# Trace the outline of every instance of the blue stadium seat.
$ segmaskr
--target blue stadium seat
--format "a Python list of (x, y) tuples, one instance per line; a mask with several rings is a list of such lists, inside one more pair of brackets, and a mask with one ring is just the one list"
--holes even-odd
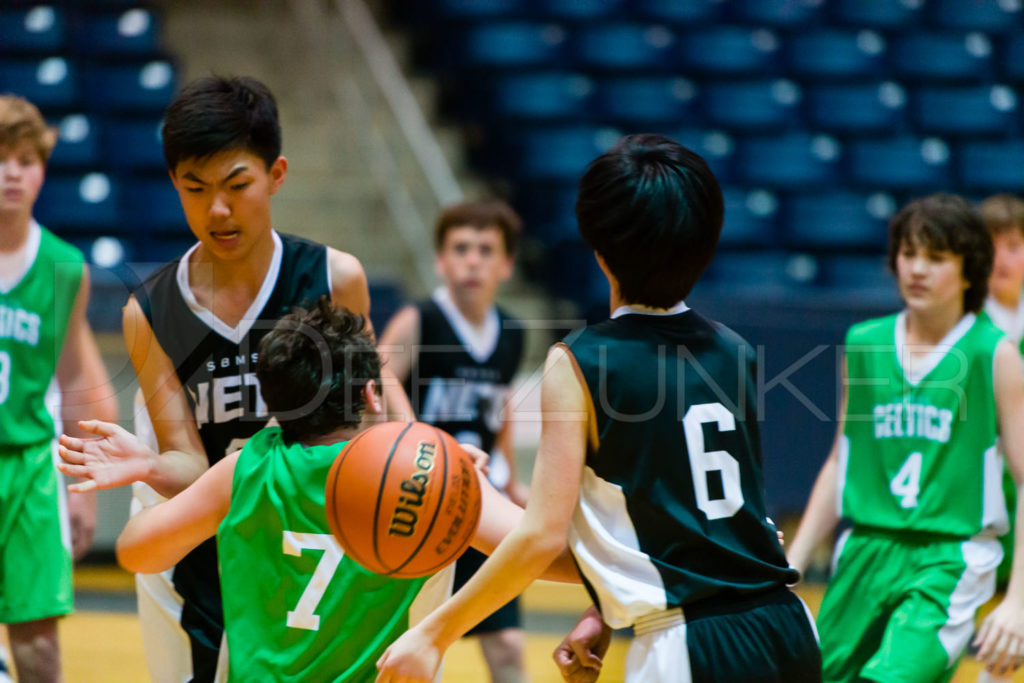
[(370, 299), (373, 303), (370, 315), (372, 324), (375, 330), (384, 330), (387, 323), (396, 312), (408, 302), (400, 284), (394, 280), (379, 278), (369, 279), (368, 286)]
[(506, 18), (528, 15), (529, 11), (530, 0), (441, 0), (437, 3), (437, 10), (443, 17), (451, 19), (474, 20)]
[(1019, 3), (1002, 0), (929, 0), (926, 6), (926, 15), (938, 27), (959, 30), (983, 31), (989, 33), (1019, 33), (1024, 27), (1021, 22), (1021, 7)]
[(187, 232), (188, 228), (177, 192), (172, 184), (166, 176), (148, 178), (135, 178), (124, 186), (123, 218), (131, 231), (144, 233), (149, 235), (165, 233), (174, 234)]
[(582, 67), (609, 69), (666, 69), (674, 67), (673, 48), (676, 42), (675, 34), (665, 26), (631, 23), (605, 23), (582, 27), (575, 33), (574, 52), (576, 63)]
[(1018, 97), (1010, 86), (985, 84), (979, 86), (957, 87), (923, 87), (912, 96), (912, 109), (919, 128), (923, 131), (945, 134), (1005, 134), (1014, 130), (1019, 116)]
[(816, 20), (824, 6), (823, 2), (810, 2), (806, 0), (733, 0), (728, 6), (731, 16), (742, 22), (759, 25), (763, 24), (787, 28), (794, 28), (806, 25)]
[(106, 156), (115, 169), (136, 172), (141, 171), (166, 172), (166, 167), (160, 134), (163, 119), (155, 118), (144, 119), (114, 119), (109, 122), (105, 144)]
[(613, 17), (625, 9), (627, 4), (626, 0), (534, 0), (535, 10), (540, 16), (567, 21), (589, 21)]
[(51, 109), (68, 109), (77, 108), (80, 103), (81, 91), (81, 76), (77, 63), (62, 57), (50, 57), (35, 61), (0, 61), (0, 91), (13, 93), (25, 97), (44, 110)]
[(677, 52), (679, 61), (685, 70), (713, 74), (734, 74), (748, 76), (773, 73), (777, 67), (777, 55), (781, 42), (773, 30), (738, 26), (714, 26), (691, 31), (680, 40)]
[(844, 85), (817, 85), (808, 89), (806, 93), (806, 109), (808, 120), (811, 126), (827, 131), (841, 133), (862, 134), (879, 131), (892, 131), (903, 127), (906, 117), (906, 93), (902, 86), (890, 81), (879, 83)]
[(1024, 36), (1019, 35), (1007, 37), (1004, 47), (1002, 65), (1002, 74), (1010, 81), (1016, 83), (1024, 82)]
[(680, 121), (697, 122), (698, 88), (688, 79), (665, 77), (637, 77), (633, 78), (608, 78), (599, 83), (596, 99), (597, 112), (602, 119), (610, 123), (632, 124), (633, 128), (660, 123), (672, 123)]
[(779, 212), (779, 198), (773, 193), (766, 190), (750, 190), (742, 188), (723, 186), (722, 190), (725, 209), (724, 222), (720, 239), (720, 246), (725, 249), (745, 247), (764, 247), (776, 245), (777, 238), (777, 224)]
[(35, 207), (38, 221), (59, 233), (66, 231), (72, 232), (115, 233), (129, 229), (121, 220), (119, 206), (121, 191), (116, 179), (103, 173), (94, 172), (81, 175), (66, 175), (51, 174), (44, 184)]
[(668, 130), (666, 134), (680, 144), (699, 154), (704, 158), (720, 185), (727, 185), (735, 182), (735, 153), (736, 145), (732, 136), (720, 130), (687, 127), (682, 129)]
[(840, 22), (853, 27), (870, 27), (889, 30), (906, 29), (919, 24), (922, 5), (921, 0), (834, 0), (831, 6), (833, 15)]
[(562, 52), (567, 35), (565, 30), (558, 24), (547, 23), (513, 22), (498, 22), (478, 25), (467, 29), (463, 37), (463, 60), (471, 67), (507, 68), (529, 66), (556, 68), (562, 63)]
[(861, 140), (854, 140), (849, 143), (847, 150), (849, 181), (866, 187), (899, 190), (935, 190), (952, 187), (952, 166), (950, 149), (946, 142), (938, 138), (921, 138), (909, 135), (892, 138)]
[(545, 72), (499, 76), (493, 80), (493, 105), (496, 115), (501, 118), (540, 120), (573, 119), (582, 119), (589, 113), (594, 89), (593, 80), (583, 75), (560, 71)]
[(157, 55), (159, 51), (160, 24), (158, 16), (151, 10), (139, 7), (133, 7), (117, 13), (107, 12), (94, 12), (83, 16), (74, 33), (75, 47), (84, 54), (106, 56), (131, 56), (139, 58), (149, 58)]
[(40, 4), (22, 8), (0, 10), (0, 53), (43, 53), (58, 54), (66, 47), (67, 33), (66, 17), (63, 8)]
[(933, 33), (913, 32), (894, 37), (890, 46), (890, 60), (896, 76), (908, 79), (960, 80), (979, 80), (991, 75), (993, 62), (993, 44), (987, 36), (979, 32), (937, 32)]
[(885, 39), (881, 34), (868, 29), (852, 30), (829, 28), (797, 33), (789, 38), (785, 47), (786, 61), (793, 73), (804, 78), (874, 78), (884, 73), (884, 61), (887, 45)]
[(1017, 192), (1024, 191), (1024, 166), (1021, 162), (1024, 157), (1024, 141), (1019, 140), (965, 143), (957, 152), (961, 184), (973, 190), (981, 190), (988, 194), (1003, 191)]
[(782, 128), (799, 123), (799, 104), (803, 95), (797, 83), (783, 79), (774, 80), (709, 83), (704, 89), (702, 97), (705, 114), (709, 124), (730, 128), (749, 130), (764, 130), (770, 128)]
[(100, 124), (95, 117), (80, 113), (66, 115), (57, 122), (58, 140), (47, 166), (52, 169), (93, 169), (102, 161), (102, 132)]
[(839, 190), (816, 193), (801, 193), (788, 197), (786, 204), (786, 216), (784, 221), (786, 245), (792, 248), (806, 250), (881, 250), (886, 244), (888, 219), (896, 207), (896, 200), (891, 196), (883, 193), (865, 194)]
[(524, 131), (513, 145), (518, 148), (519, 168), (523, 175), (532, 180), (553, 179), (578, 179), (588, 163), (611, 147), (620, 137), (620, 133), (613, 129), (585, 126), (565, 126)]
[(164, 59), (142, 63), (114, 64), (107, 65), (101, 64), (93, 65), (86, 73), (87, 94), (91, 102), (98, 110), (161, 114), (171, 101), (176, 89), (176, 79), (174, 66)]
[(702, 23), (710, 23), (718, 18), (720, 8), (722, 3), (717, 0), (634, 0), (631, 4), (632, 10), (647, 19), (690, 27)]
[[(898, 308), (901, 304), (894, 277), (889, 270), (885, 255), (847, 254), (821, 255), (818, 260), (819, 268), (818, 284), (822, 287), (829, 288), (844, 296), (855, 299), (861, 306), (872, 305), (882, 310)], [(885, 239), (884, 235), (881, 244), (884, 249)]]
[(829, 136), (799, 132), (779, 136), (751, 138), (740, 142), (738, 148), (738, 167), (740, 176), (748, 185), (782, 189), (806, 189), (834, 185), (837, 180), (839, 162), (842, 150), (839, 142)]
[(800, 285), (786, 271), (791, 256), (781, 251), (758, 251), (754, 252), (732, 251), (723, 251), (716, 254), (700, 284), (701, 288), (711, 283), (716, 289), (756, 292), (763, 296), (780, 296)]

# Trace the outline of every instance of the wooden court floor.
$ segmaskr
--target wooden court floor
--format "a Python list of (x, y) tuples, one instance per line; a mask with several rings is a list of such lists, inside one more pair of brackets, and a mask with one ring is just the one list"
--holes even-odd
[[(67, 683), (137, 683), (148, 680), (142, 654), (141, 637), (130, 597), (135, 587), (131, 575), (112, 567), (86, 567), (76, 572), (76, 588), (79, 604), (88, 604), (61, 622), (62, 652)], [(589, 601), (582, 588), (538, 581), (522, 598), (525, 620), (528, 627), (527, 666), (533, 683), (557, 683), (562, 680), (550, 658), (551, 652)], [(487, 683), (486, 669), (477, 645), (472, 639), (465, 639), (452, 647), (445, 659), (444, 683)], [(626, 640), (614, 638), (600, 680), (611, 683), (622, 681)], [(973, 683), (981, 669), (980, 664), (966, 656), (953, 679), (954, 683)], [(798, 591), (815, 613), (820, 602), (822, 591), (819, 585), (808, 585)], [(1024, 683), (1024, 671), (1012, 679), (1018, 683)]]

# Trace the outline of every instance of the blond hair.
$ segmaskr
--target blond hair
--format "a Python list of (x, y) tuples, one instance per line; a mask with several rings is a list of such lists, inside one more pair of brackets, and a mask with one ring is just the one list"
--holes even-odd
[(11, 148), (27, 140), (34, 147), (43, 163), (47, 162), (57, 140), (57, 133), (55, 129), (47, 125), (37, 107), (22, 97), (10, 94), (1, 94), (0, 99), (0, 146)]
[(1017, 230), (1024, 236), (1024, 200), (1012, 194), (1003, 193), (991, 196), (983, 201), (980, 206), (980, 212), (986, 227), (991, 235), (1004, 234), (1013, 230)]

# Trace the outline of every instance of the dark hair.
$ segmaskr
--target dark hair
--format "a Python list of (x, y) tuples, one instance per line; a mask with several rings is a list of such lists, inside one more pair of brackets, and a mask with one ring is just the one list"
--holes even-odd
[(264, 84), (253, 78), (208, 76), (193, 81), (186, 85), (167, 108), (162, 129), (164, 156), (169, 169), (173, 172), (179, 163), (188, 159), (204, 159), (225, 150), (242, 149), (261, 157), (268, 169), (280, 155), (282, 138), (275, 98)]
[(280, 319), (259, 344), (257, 372), (261, 394), (271, 414), (279, 420), (285, 441), (301, 441), (325, 435), (336, 429), (359, 426), (364, 405), (362, 390), (370, 380), (375, 380), (379, 389), (381, 362), (364, 317), (332, 304), (328, 296), (322, 296), (313, 310), (297, 309)]
[(580, 234), (603, 260), (618, 283), (620, 294), (624, 302), (663, 308), (673, 305), (686, 296), (711, 260), (718, 242), (724, 213), (722, 193), (717, 181), (701, 157), (670, 139), (659, 135), (644, 134), (627, 136), (588, 166), (579, 184), (576, 213)]
[(956, 195), (945, 193), (939, 193), (909, 202), (890, 220), (889, 229), (888, 262), (892, 273), (897, 273), (897, 257), (905, 243), (937, 251), (949, 251), (963, 258), (962, 273), (968, 285), (963, 297), (964, 312), (976, 312), (981, 309), (987, 294), (987, 284), (993, 264), (994, 252), (991, 238), (980, 215), (968, 201)]
[(499, 229), (503, 238), (506, 254), (511, 257), (515, 254), (522, 225), (521, 219), (506, 202), (498, 200), (488, 200), (486, 201), (469, 201), (447, 206), (442, 210), (435, 228), (435, 247), (439, 252), (442, 248), (446, 237), (449, 231), (455, 228), (469, 226), (481, 230), (495, 227)]

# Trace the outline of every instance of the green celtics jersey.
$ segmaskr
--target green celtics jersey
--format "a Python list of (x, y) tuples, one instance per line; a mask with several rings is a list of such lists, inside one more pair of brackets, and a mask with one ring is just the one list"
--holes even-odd
[(53, 382), (68, 322), (80, 284), (83, 268), (83, 257), (78, 250), (33, 222), (26, 246), (26, 268), (19, 278), (6, 279), (7, 274), (0, 274), (0, 446), (24, 446), (40, 443), (55, 438), (55, 426), (46, 406), (46, 395)]
[(394, 579), (370, 573), (344, 555), (330, 532), (324, 511), (327, 472), (343, 444), (309, 447), (284, 442), (279, 428), (265, 428), (249, 439), (235, 466), (230, 510), (218, 529), (217, 540), (231, 681), (372, 681), (376, 675), (375, 663), (386, 647), (410, 626), (410, 621), (426, 614), (446, 597), (450, 588), (450, 575), (437, 575), (430, 579)]
[(847, 334), (848, 401), (845, 427), (839, 454), (840, 513), (858, 524), (892, 530), (926, 532), (968, 537), (988, 527), (1001, 534), (1007, 529), (1007, 512), (1001, 489), (1002, 461), (996, 450), (997, 416), (993, 390), (993, 355), (1003, 333), (969, 313), (925, 359), (917, 361), (914, 372), (907, 372), (911, 349), (905, 344), (905, 317), (901, 314), (857, 324)]

